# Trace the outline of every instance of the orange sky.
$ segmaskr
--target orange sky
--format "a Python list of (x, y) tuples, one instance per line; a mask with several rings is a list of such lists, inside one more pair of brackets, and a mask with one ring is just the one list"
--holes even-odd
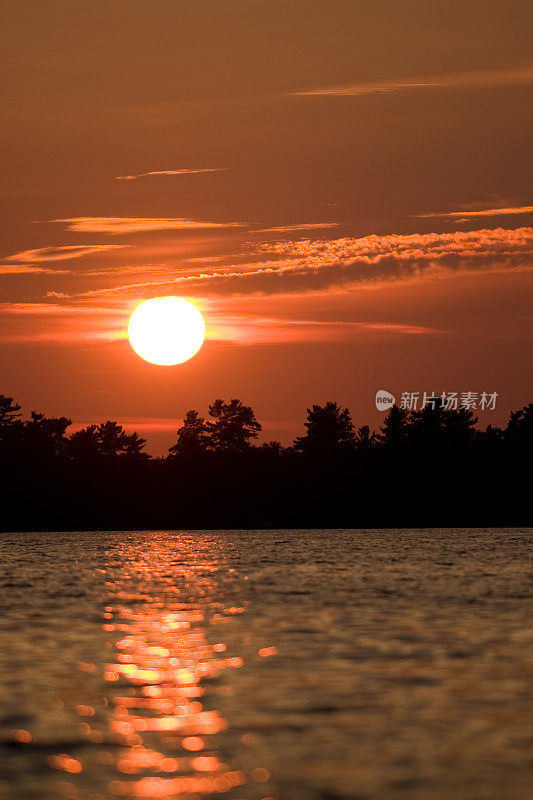
[[(111, 417), (146, 434), (153, 452), (162, 452), (173, 438), (178, 421), (191, 406), (205, 413), (212, 398), (236, 396), (254, 406), (267, 436), (287, 442), (302, 429), (307, 404), (333, 399), (350, 406), (356, 423), (380, 424), (373, 400), (376, 391), (498, 391), (497, 409), (480, 415), (482, 423), (502, 423), (510, 410), (532, 400), (531, 352), (533, 217), (531, 166), (533, 67), (530, 44), (533, 9), (528, 1), (395, 2), (238, 0), (186, 3), (176, 0), (30, 0), (4, 9), (2, 31), (3, 87), (2, 255), (0, 259), (0, 324), (1, 392), (16, 396), (26, 408), (70, 416), (78, 425)], [(207, 320), (208, 340), (198, 356), (178, 367), (157, 367), (139, 360), (124, 337), (129, 313), (144, 298), (173, 293), (195, 300)]]

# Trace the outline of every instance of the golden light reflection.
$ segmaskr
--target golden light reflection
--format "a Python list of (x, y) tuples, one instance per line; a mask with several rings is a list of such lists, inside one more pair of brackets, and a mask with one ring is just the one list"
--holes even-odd
[(52, 768), (75, 774), (82, 772), (82, 765), (80, 761), (67, 754), (50, 755), (47, 760), (48, 763)]
[[(254, 798), (253, 785), (269, 779), (267, 771), (258, 766), (247, 776), (243, 770), (230, 767), (217, 748), (217, 737), (227, 729), (227, 723), (215, 706), (217, 694), (230, 693), (230, 687), (219, 685), (218, 679), (225, 670), (239, 669), (243, 664), (242, 657), (227, 655), (227, 645), (219, 640), (210, 645), (205, 633), (246, 611), (243, 606), (227, 606), (217, 600), (216, 565), (198, 557), (180, 559), (176, 549), (154, 545), (140, 553), (125, 545), (116, 552), (108, 574), (112, 579), (108, 583), (109, 604), (105, 607), (103, 628), (112, 640), (109, 663), (104, 666), (104, 678), (109, 687), (107, 698), (111, 712), (109, 720), (110, 738), (116, 746), (115, 769), (119, 775), (107, 785), (111, 797), (180, 799), (223, 794), (250, 782)], [(78, 705), (78, 713), (88, 726), (91, 716), (91, 707)]]

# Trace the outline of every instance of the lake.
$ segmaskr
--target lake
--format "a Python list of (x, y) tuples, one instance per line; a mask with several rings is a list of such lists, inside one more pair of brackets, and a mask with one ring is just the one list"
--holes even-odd
[(239, 800), (444, 800), (526, 800), (533, 790), (531, 703), (532, 652), (531, 529), (424, 530), (304, 531), (200, 531), (1, 534), (0, 621), (0, 796), (21, 800), (111, 800), (133, 798), (172, 800), (218, 797)]

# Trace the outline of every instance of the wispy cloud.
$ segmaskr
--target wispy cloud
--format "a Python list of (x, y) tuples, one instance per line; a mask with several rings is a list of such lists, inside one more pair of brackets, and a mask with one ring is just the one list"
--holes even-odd
[[(93, 307), (76, 306), (72, 304), (64, 304), (52, 302), (29, 302), (17, 301), (0, 303), (0, 313), (19, 316), (19, 315), (32, 316), (36, 315), (57, 316), (68, 316), (74, 313), (85, 315), (94, 315), (100, 309)], [(48, 295), (58, 299), (66, 296), (64, 294), (51, 292)]]
[(184, 267), (171, 266), (163, 264), (135, 264), (131, 265), (128, 264), (124, 265), (116, 265), (109, 267), (105, 267), (86, 270), (77, 274), (86, 277), (100, 277), (113, 276), (118, 277), (131, 275), (154, 276), (161, 276), (174, 277), (184, 271)]
[[(0, 342), (22, 342), (51, 343), (69, 345), (74, 343), (116, 341), (125, 339), (128, 319), (134, 304), (104, 297), (91, 298), (91, 302), (81, 302), (57, 292), (48, 292), (49, 302), (22, 302), (0, 303), (0, 315), (5, 321), (0, 334)], [(247, 345), (282, 343), (352, 341), (363, 337), (386, 336), (415, 336), (439, 334), (442, 330), (432, 326), (380, 320), (314, 319), (309, 314), (304, 318), (294, 319), (278, 311), (271, 315), (251, 310), (240, 312), (219, 309), (211, 307), (208, 317), (207, 340)]]
[(533, 268), (533, 227), (513, 229), (498, 228), (465, 232), (372, 236), (357, 238), (286, 240), (258, 245), (255, 250), (256, 258), (249, 263), (203, 270), (192, 274), (181, 274), (171, 279), (149, 280), (85, 291), (78, 297), (137, 296), (141, 293), (180, 291), (198, 295), (265, 295), (327, 291), (389, 282), (407, 281), (432, 276), (491, 270), (520, 270)]
[[(3, 326), (2, 340), (69, 343), (76, 341), (111, 341), (125, 338), (129, 314), (139, 299), (158, 295), (179, 293), (211, 308), (208, 338), (247, 344), (307, 341), (345, 341), (364, 336), (416, 336), (442, 333), (442, 329), (407, 320), (314, 319), (309, 304), (311, 296), (336, 295), (369, 287), (384, 287), (388, 285), (490, 271), (520, 271), (533, 269), (533, 226), (515, 229), (499, 228), (424, 234), (378, 235), (356, 238), (281, 240), (256, 245), (248, 262), (244, 264), (193, 269), (189, 272), (176, 274), (157, 274), (157, 267), (139, 280), (125, 281), (121, 272), (112, 284), (67, 294), (61, 286), (42, 302), (6, 303), (0, 305), (0, 314), (7, 323)], [(297, 318), (276, 311), (283, 295), (289, 303), (302, 303)], [(226, 305), (217, 316), (219, 304)]]
[(135, 174), (129, 175), (116, 176), (114, 180), (129, 181), (133, 181), (141, 178), (155, 176), (176, 176), (200, 174), (212, 173), (226, 171), (230, 168), (224, 167), (220, 167), (218, 168), (208, 168), (186, 169), (158, 170)]
[(232, 259), (242, 257), (242, 254), (228, 254), (226, 255), (215, 255), (196, 257), (191, 257), (184, 260), (188, 263), (214, 263), (221, 262)]
[(70, 259), (93, 255), (97, 253), (125, 248), (129, 245), (113, 245), (105, 244), (87, 245), (58, 246), (51, 246), (28, 250), (16, 253), (6, 258), (7, 261), (20, 262), (26, 263), (33, 262), (50, 262)]
[(457, 73), (449, 73), (421, 78), (388, 80), (377, 82), (362, 82), (339, 86), (319, 87), (300, 91), (290, 92), (289, 95), (310, 97), (315, 96), (359, 96), (371, 94), (385, 94), (408, 90), (439, 88), (468, 88), (524, 85), (533, 83), (533, 65), (528, 67), (493, 70), (482, 70)]
[(45, 267), (40, 267), (23, 264), (4, 264), (0, 266), (0, 276), (8, 276), (27, 275), (48, 273), (54, 275), (60, 275), (70, 274), (70, 270), (51, 270)]
[(315, 96), (359, 96), (373, 94), (387, 94), (393, 92), (410, 89), (433, 87), (443, 85), (436, 82), (410, 82), (390, 81), (381, 83), (365, 83), (345, 86), (327, 87), (299, 91), (288, 93), (293, 96), (304, 96), (308, 97)]
[(282, 343), (350, 341), (362, 337), (380, 335), (405, 336), (437, 334), (443, 332), (439, 329), (427, 326), (379, 321), (330, 320), (267, 318), (254, 315), (226, 315), (221, 321), (212, 323), (213, 338), (228, 341), (234, 341), (245, 345)]
[(245, 227), (247, 223), (237, 222), (223, 222), (205, 221), (182, 218), (171, 218), (123, 217), (98, 217), (76, 217), (51, 220), (51, 222), (66, 223), (66, 230), (88, 233), (101, 233), (113, 235), (128, 233), (134, 233), (169, 230), (187, 230), (233, 228)]
[(250, 231), (250, 233), (289, 232), (304, 231), (322, 229), (329, 229), (339, 227), (339, 223), (331, 222), (325, 222), (323, 223), (306, 223), (283, 226), (271, 227)]
[(461, 219), (483, 217), (488, 217), (510, 215), (533, 214), (533, 206), (506, 206), (504, 207), (493, 207), (481, 209), (468, 209), (445, 212), (436, 212), (417, 215), (417, 218), (446, 218)]
[[(117, 421), (126, 431), (137, 431), (143, 433), (147, 433), (157, 431), (175, 431), (184, 423), (181, 418), (133, 417), (124, 418), (120, 417)], [(106, 416), (95, 416), (89, 420), (83, 421), (77, 420), (73, 421), (70, 432), (74, 432), (95, 423), (105, 422), (110, 417)]]
[(107, 305), (103, 306), (96, 304), (89, 306), (74, 304), (62, 293), (49, 292), (50, 302), (8, 302), (0, 303), (0, 317), (5, 319), (0, 336), (1, 342), (30, 342), (71, 344), (75, 342), (96, 341), (112, 341), (124, 338), (127, 318), (127, 309)]

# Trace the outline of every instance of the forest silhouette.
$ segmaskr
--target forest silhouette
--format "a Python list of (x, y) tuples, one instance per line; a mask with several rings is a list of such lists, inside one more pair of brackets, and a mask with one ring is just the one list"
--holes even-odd
[(170, 528), (284, 528), (506, 526), (531, 524), (531, 455), (533, 443), (533, 403), (511, 414), (506, 427), (476, 428), (478, 420), (469, 409), (445, 410), (435, 397), (422, 410), (408, 412), (395, 405), (389, 411), (377, 432), (364, 425), (356, 429), (349, 410), (334, 402), (308, 407), (304, 433), (288, 448), (275, 441), (258, 444), (261, 427), (251, 407), (236, 399), (213, 401), (206, 419), (195, 410), (189, 410), (166, 457), (150, 457), (145, 451), (146, 441), (137, 433), (129, 433), (113, 420), (70, 433), (71, 419), (33, 412), (25, 419), (20, 405), (12, 398), (0, 394), (1, 530), (80, 530)]

